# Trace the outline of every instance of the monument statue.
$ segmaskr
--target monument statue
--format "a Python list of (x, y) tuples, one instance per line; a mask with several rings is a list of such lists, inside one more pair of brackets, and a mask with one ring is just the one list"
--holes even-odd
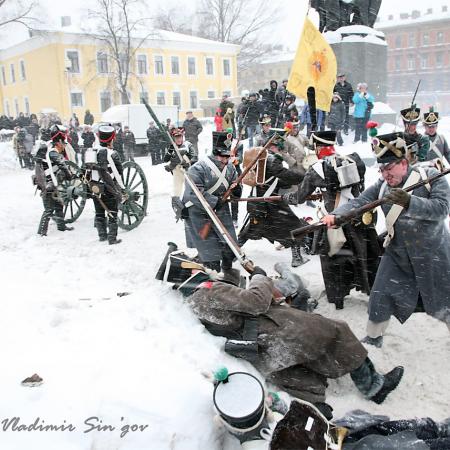
[(381, 5), (381, 0), (311, 0), (311, 5), (319, 14), (320, 19), (319, 32), (328, 31), (334, 31), (343, 26), (356, 25), (364, 25), (373, 28)]

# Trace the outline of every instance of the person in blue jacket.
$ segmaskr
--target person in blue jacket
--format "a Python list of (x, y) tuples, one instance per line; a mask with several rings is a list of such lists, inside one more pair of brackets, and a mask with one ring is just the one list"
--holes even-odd
[(374, 105), (374, 99), (373, 95), (368, 92), (367, 87), (367, 83), (358, 83), (357, 87), (357, 91), (354, 95), (351, 101), (355, 104), (354, 114), (353, 112), (355, 130), (354, 143), (359, 142), (357, 141), (367, 142), (367, 130), (366, 125), (369, 120), (371, 115), (371, 111)]

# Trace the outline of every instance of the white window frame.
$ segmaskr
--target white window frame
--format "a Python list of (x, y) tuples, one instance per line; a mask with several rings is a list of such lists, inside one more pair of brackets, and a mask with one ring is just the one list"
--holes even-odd
[[(408, 55), (407, 64), (407, 69), (410, 70), (415, 70), (416, 64), (415, 56), (409, 57)], [(412, 64), (409, 63), (412, 62)]]
[[(30, 114), (31, 109), (30, 105), (29, 98), (25, 96), (23, 99), (24, 103), (24, 113), (29, 116)], [(28, 104), (28, 109), (27, 107)]]
[(16, 113), (16, 117), (18, 117), (20, 112), (21, 112), (19, 106), (19, 101), (18, 97), (15, 97), (14, 100), (14, 105)]
[(99, 101), (99, 110), (102, 114), (104, 111), (102, 111), (102, 99), (101, 97), (103, 93), (109, 93), (111, 102), (111, 106), (109, 107), (113, 106), (113, 96), (110, 90), (105, 89), (101, 91), (100, 90), (98, 95)]
[(15, 84), (16, 82), (16, 76), (15, 67), (14, 63), (10, 63), (10, 72), (11, 84)]
[[(232, 67), (231, 58), (222, 58), (222, 75), (227, 78), (231, 78), (233, 73)], [(229, 64), (229, 69), (230, 73), (229, 75), (225, 75), (225, 70), (224, 61), (227, 60), (228, 60)]]
[[(444, 44), (445, 42), (445, 33), (442, 31), (436, 31), (436, 44)], [(442, 37), (441, 41), (440, 39), (439, 41), (438, 37), (440, 34)]]
[[(67, 60), (71, 61), (70, 60), (68, 56), (68, 52), (76, 52), (78, 55), (78, 60), (79, 70), (78, 72), (68, 71), (71, 75), (82, 75), (83, 71), (82, 70), (82, 63), (81, 54), (80, 50), (73, 48), (68, 48), (64, 50), (65, 52), (65, 61)], [(66, 72), (67, 71), (67, 67), (65, 67)]]
[(4, 108), (6, 116), (9, 118), (11, 115), (9, 100), (7, 99), (5, 99), (4, 102)]
[[(109, 64), (109, 56), (107, 52), (103, 51), (97, 51), (96, 54), (96, 69), (97, 75), (103, 76), (107, 76), (108, 75), (110, 71)], [(106, 56), (106, 65), (107, 71), (105, 72), (100, 72), (99, 69), (99, 60), (98, 55), (101, 54), (102, 54)]]
[[(216, 93), (215, 89), (208, 89), (207, 92), (207, 97), (208, 99), (212, 99), (216, 98)], [(209, 93), (212, 92), (214, 94), (213, 97), (209, 97)]]
[(7, 84), (6, 70), (4, 65), (0, 66), (0, 71), (2, 79), (2, 85), (4, 86), (8, 85)]
[[(189, 104), (189, 109), (195, 110), (199, 109), (199, 99), (198, 90), (194, 89), (190, 89), (192, 90), (189, 90), (189, 99), (188, 106)], [(196, 98), (197, 106), (195, 107), (191, 106), (191, 93), (195, 93), (194, 92), (196, 93)]]
[[(186, 66), (187, 72), (188, 77), (197, 77), (198, 75), (198, 70), (197, 57), (193, 55), (188, 55), (186, 58)], [(195, 72), (194, 74), (190, 74), (189, 71), (189, 59), (192, 58), (194, 59), (194, 64)]]
[[(154, 54), (153, 57), (154, 75), (157, 76), (164, 76), (165, 72), (164, 63), (164, 55), (160, 54)], [(157, 73), (156, 68), (157, 66), (156, 61), (156, 57), (161, 57), (162, 59), (162, 69), (163, 69), (162, 73)]]
[[(444, 66), (445, 55), (443, 51), (440, 51), (435, 53), (435, 68), (443, 68)], [(438, 65), (438, 55), (442, 56), (441, 57), (440, 65)]]
[[(137, 54), (136, 55), (136, 72), (138, 76), (148, 76), (149, 74), (148, 59), (148, 55), (145, 53), (139, 53)], [(145, 71), (144, 73), (140, 73), (139, 68), (139, 56), (144, 56), (145, 58)]]
[[(424, 32), (422, 35), (422, 46), (426, 46), (430, 45), (430, 33), (428, 32)], [(429, 41), (425, 43), (425, 36), (427, 37), (427, 41)]]
[[(155, 104), (161, 106), (167, 106), (167, 102), (166, 91), (160, 90), (155, 92)], [(161, 94), (161, 92), (164, 96), (164, 104), (160, 105), (158, 102), (158, 94)]]
[[(181, 62), (180, 64), (181, 57), (177, 55), (170, 55), (170, 75), (173, 76), (179, 77), (181, 74)], [(172, 58), (177, 58), (178, 60), (178, 73), (173, 73), (172, 70)]]
[(222, 91), (222, 96), (226, 94), (228, 97), (232, 97), (232, 89), (230, 88), (231, 89), (226, 89)]
[[(69, 106), (72, 108), (80, 108), (84, 107), (85, 103), (85, 100), (83, 91), (75, 89), (72, 89), (69, 93)], [(81, 101), (82, 99), (81, 105), (74, 105), (72, 102), (72, 94), (81, 94)]]
[[(425, 55), (421, 55), (420, 60), (420, 67), (421, 69), (425, 69), (429, 68), (429, 61), (428, 56), (426, 53)], [(425, 61), (425, 65), (424, 63)]]
[[(26, 72), (25, 61), (24, 59), (20, 59), (19, 62), (19, 72), (20, 80), (22, 81), (26, 81)], [(23, 68), (23, 74), (22, 71), (22, 66)]]
[[(215, 58), (212, 56), (207, 55), (206, 57), (205, 55), (205, 75), (208, 77), (214, 77), (215, 73)], [(212, 74), (208, 74), (207, 71), (207, 59), (211, 59), (212, 61)]]

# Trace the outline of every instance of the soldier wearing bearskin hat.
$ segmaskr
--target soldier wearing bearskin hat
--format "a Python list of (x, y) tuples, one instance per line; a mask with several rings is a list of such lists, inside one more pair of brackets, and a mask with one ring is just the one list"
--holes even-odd
[[(345, 296), (354, 288), (368, 294), (371, 289), (375, 277), (380, 250), (375, 229), (371, 221), (367, 219), (366, 223), (362, 222), (347, 224), (341, 228), (330, 230), (320, 230), (317, 239), (321, 262), (322, 272), (328, 301), (335, 304), (336, 309), (342, 309)], [(319, 210), (322, 214), (333, 211), (337, 207), (346, 203), (351, 199), (358, 197), (364, 188), (365, 166), (356, 152), (346, 156), (336, 154), (334, 146), (336, 138), (336, 131), (321, 131), (312, 133), (311, 138), (318, 160), (307, 171), (297, 193), (283, 196), (286, 202), (293, 204), (302, 203), (318, 188), (322, 191), (325, 211)]]
[[(305, 221), (297, 217), (288, 206), (280, 203), (266, 202), (257, 202), (247, 204), (249, 216), (246, 224), (239, 234), (239, 243), (244, 244), (248, 239), (255, 240), (265, 238), (272, 243), (276, 241), (285, 247), (292, 249), (292, 266), (297, 267), (304, 263), (301, 252), (302, 242), (288, 238), (289, 230), (306, 225)], [(302, 173), (283, 167), (283, 158), (284, 138), (278, 134), (272, 141), (268, 149), (268, 154), (265, 172), (265, 183), (256, 185), (256, 196), (261, 197), (281, 194), (280, 189), (288, 189), (299, 184), (303, 177)], [(271, 129), (271, 135), (275, 134), (277, 129)]]
[(444, 322), (450, 329), (450, 239), (450, 235), (445, 222), (450, 210), (450, 188), (446, 179), (441, 178), (417, 188), (410, 193), (403, 189), (437, 174), (437, 169), (411, 165), (408, 160), (408, 144), (402, 132), (373, 137), (372, 147), (376, 155), (382, 178), (366, 190), (358, 197), (339, 207), (321, 220), (330, 227), (334, 226), (337, 216), (386, 196), (387, 202), (381, 205), (386, 218), (387, 234), (384, 243), (385, 251), (382, 257), (369, 300), (369, 319), (367, 327), (367, 337), (362, 341), (379, 347), (382, 345), (383, 335), (393, 314), (402, 324), (416, 311), (422, 311)]
[(426, 161), (430, 146), (430, 142), (428, 137), (417, 132), (417, 125), (420, 119), (420, 108), (417, 108), (414, 104), (410, 107), (402, 110), (400, 112), (405, 128), (404, 137), (408, 145), (410, 154), (416, 154), (414, 158), (409, 162), (413, 163)]
[(431, 107), (429, 112), (424, 113), (423, 122), (425, 129), (425, 133), (428, 137), (430, 142), (430, 149), (427, 156), (427, 160), (435, 160), (436, 158), (440, 161), (443, 166), (445, 158), (447, 164), (450, 164), (450, 150), (447, 142), (445, 138), (442, 134), (438, 134), (437, 130), (439, 119), (439, 113)]
[(47, 135), (52, 140), (46, 144), (42, 145), (38, 148), (35, 159), (36, 163), (36, 183), (41, 191), (41, 196), (43, 201), (44, 209), (38, 228), (38, 234), (46, 237), (51, 216), (53, 217), (57, 225), (58, 231), (70, 231), (74, 228), (66, 226), (64, 219), (63, 208), (63, 201), (58, 194), (58, 185), (64, 180), (70, 180), (73, 176), (65, 162), (63, 154), (65, 150), (67, 133), (67, 129), (60, 125), (54, 124)]
[[(237, 240), (230, 212), (229, 202), (222, 202), (222, 196), (237, 178), (237, 172), (230, 160), (232, 141), (232, 133), (224, 132), (212, 132), (212, 154), (194, 164), (189, 169), (188, 174), (190, 178), (199, 188), (209, 205), (215, 210), (216, 214), (233, 239)], [(182, 202), (187, 210), (187, 215), (185, 219), (186, 242), (188, 247), (197, 249), (200, 261), (207, 267), (218, 272), (222, 270), (227, 270), (231, 268), (234, 256), (221, 235), (212, 227), (206, 239), (200, 238), (200, 233), (203, 228), (210, 220), (208, 215), (188, 183), (186, 182)], [(241, 197), (241, 186), (237, 185), (234, 189), (236, 196)]]

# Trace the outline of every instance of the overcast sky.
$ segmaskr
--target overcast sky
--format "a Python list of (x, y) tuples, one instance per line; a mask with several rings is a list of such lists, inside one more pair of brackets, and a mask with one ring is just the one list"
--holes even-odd
[[(273, 0), (272, 3), (278, 6), (284, 19), (270, 31), (267, 30), (267, 39), (271, 42), (278, 42), (295, 50), (300, 36), (302, 24), (307, 10), (308, 4), (308, 0), (296, 0), (292, 1), (280, 0)], [(74, 17), (80, 17), (83, 12), (94, 4), (94, 0), (78, 0), (73, 2), (57, 0), (38, 0), (38, 3), (43, 7), (39, 17), (49, 17), (55, 24), (60, 22), (60, 16), (68, 15)], [(426, 8), (440, 9), (441, 5), (449, 3), (447, 0), (428, 0), (425, 2), (422, 0), (383, 0), (379, 16), (383, 17), (389, 14), (398, 14), (401, 12), (410, 12), (415, 9), (425, 12)], [(22, 27), (11, 29), (4, 29), (0, 30), (0, 48), (4, 48), (26, 38), (28, 33)], [(171, 0), (160, 1), (158, 0), (147, 0), (150, 10), (154, 11), (158, 4), (179, 6), (185, 10), (188, 4), (194, 5), (194, 2)], [(6, 4), (14, 4), (16, 0), (9, 0)], [(295, 8), (291, 5), (295, 4)]]

